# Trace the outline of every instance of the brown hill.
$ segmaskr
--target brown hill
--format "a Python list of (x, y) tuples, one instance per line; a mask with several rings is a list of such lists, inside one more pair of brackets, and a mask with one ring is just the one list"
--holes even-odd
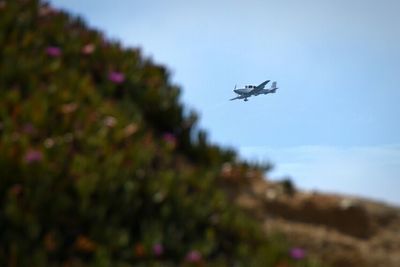
[(262, 223), (267, 234), (278, 232), (284, 235), (290, 244), (304, 248), (308, 254), (334, 267), (380, 267), (400, 267), (400, 209), (386, 204), (355, 197), (348, 196), (298, 191), (291, 185), (290, 181), (278, 182), (269, 181), (259, 174), (248, 174), (245, 182), (235, 176), (233, 172), (229, 172), (229, 167), (223, 170), (224, 184), (232, 199), (256, 218)]

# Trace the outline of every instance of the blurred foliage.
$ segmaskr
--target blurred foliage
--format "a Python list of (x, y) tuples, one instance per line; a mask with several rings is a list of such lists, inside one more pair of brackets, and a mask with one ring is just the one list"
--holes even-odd
[(293, 196), (296, 192), (297, 191), (296, 187), (294, 183), (290, 177), (286, 177), (279, 181), (279, 184), (283, 187), (283, 191), (286, 195)]
[(204, 131), (196, 129), (197, 114), (186, 109), (179, 101), (180, 88), (170, 84), (168, 70), (142, 57), (138, 49), (124, 48), (117, 42), (107, 41), (100, 32), (88, 29), (83, 21), (35, 0), (0, 0), (0, 248), (0, 266), (267, 266), (312, 266), (306, 261), (296, 262), (288, 258), (288, 248), (280, 238), (265, 238), (258, 224), (232, 205), (218, 182), (223, 164), (228, 162), (245, 170), (265, 170), (270, 167), (239, 162), (234, 151), (210, 144)]

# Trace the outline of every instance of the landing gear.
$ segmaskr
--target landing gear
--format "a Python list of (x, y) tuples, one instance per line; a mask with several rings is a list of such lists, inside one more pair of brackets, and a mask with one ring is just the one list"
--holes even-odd
[(246, 98), (243, 100), (247, 102), (249, 100)]

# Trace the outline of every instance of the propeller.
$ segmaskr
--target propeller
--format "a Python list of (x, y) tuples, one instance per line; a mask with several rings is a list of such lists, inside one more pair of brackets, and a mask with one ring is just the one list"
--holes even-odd
[(236, 90), (237, 85), (235, 84), (234, 90)]

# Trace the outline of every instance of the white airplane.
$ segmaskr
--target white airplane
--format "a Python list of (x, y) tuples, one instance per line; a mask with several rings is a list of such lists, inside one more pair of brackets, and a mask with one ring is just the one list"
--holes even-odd
[(238, 96), (229, 100), (233, 101), (232, 100), (240, 99), (244, 99), (244, 101), (248, 101), (248, 98), (252, 96), (257, 96), (261, 94), (275, 93), (278, 88), (277, 86), (276, 88), (277, 82), (275, 81), (273, 82), (271, 88), (269, 89), (264, 89), (265, 85), (271, 80), (267, 80), (257, 86), (253, 85), (246, 85), (245, 88), (237, 89), (236, 90), (236, 85), (233, 91), (240, 96)]

